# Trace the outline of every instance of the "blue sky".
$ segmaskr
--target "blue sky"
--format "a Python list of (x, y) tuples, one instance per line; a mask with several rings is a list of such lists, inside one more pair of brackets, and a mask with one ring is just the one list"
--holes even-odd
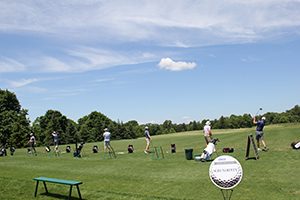
[(283, 112), (299, 104), (300, 96), (299, 88), (300, 82), (300, 0), (246, 0), (242, 1), (230, 0), (203, 1), (187, 0), (146, 1), (142, 0), (111, 0), (107, 1), (87, 0), (39, 1), (1, 0), (0, 8), (0, 87), (15, 93), (22, 107), (29, 110), (29, 117), (32, 122), (38, 117), (43, 115), (50, 109), (59, 111), (64, 115), (75, 121), (93, 111), (98, 111), (115, 121), (119, 120), (124, 122), (135, 120), (141, 123), (162, 123), (166, 120), (170, 120), (174, 123), (187, 123), (191, 120), (218, 119), (222, 116), (254, 114), (262, 107), (261, 114), (268, 112)]

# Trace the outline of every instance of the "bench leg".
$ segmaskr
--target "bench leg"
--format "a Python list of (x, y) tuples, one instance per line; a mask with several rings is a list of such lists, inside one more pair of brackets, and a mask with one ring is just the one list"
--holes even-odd
[(75, 185), (77, 186), (78, 193), (81, 200), (82, 200), (81, 193), (80, 192), (79, 185)]
[(37, 181), (36, 186), (35, 194), (34, 197), (36, 197), (38, 188), (39, 181)]
[(43, 182), (46, 192), (47, 194), (48, 192), (47, 187), (45, 182)]
[(70, 200), (71, 199), (72, 189), (72, 185), (70, 185), (70, 187), (69, 198), (68, 199)]

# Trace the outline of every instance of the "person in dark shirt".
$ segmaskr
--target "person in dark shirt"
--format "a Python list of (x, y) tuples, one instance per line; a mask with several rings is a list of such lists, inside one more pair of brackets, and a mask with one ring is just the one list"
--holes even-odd
[(263, 129), (265, 125), (265, 122), (266, 118), (264, 117), (263, 116), (261, 121), (258, 120), (257, 122), (257, 118), (255, 115), (253, 122), (256, 126), (257, 124), (256, 133), (256, 139), (257, 143), (258, 151), (262, 151), (262, 150), (259, 145), (259, 140), (260, 138), (264, 146), (264, 151), (268, 151), (267, 150), (266, 144), (264, 140), (264, 136)]

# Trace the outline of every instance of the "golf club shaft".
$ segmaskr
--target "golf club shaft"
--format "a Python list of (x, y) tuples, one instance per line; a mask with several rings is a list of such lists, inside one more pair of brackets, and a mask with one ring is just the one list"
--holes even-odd
[(260, 110), (262, 110), (262, 108), (259, 108), (259, 109), (256, 114), (255, 116), (257, 116)]

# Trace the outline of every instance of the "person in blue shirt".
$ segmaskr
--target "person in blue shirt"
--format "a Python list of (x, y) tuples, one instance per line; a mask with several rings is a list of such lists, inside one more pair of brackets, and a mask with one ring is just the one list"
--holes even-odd
[(58, 152), (59, 140), (59, 132), (52, 131), (54, 132), (52, 134), (54, 138), (55, 147), (54, 152)]
[(257, 124), (256, 132), (256, 136), (258, 151), (262, 151), (262, 150), (259, 145), (259, 140), (260, 138), (264, 146), (264, 151), (268, 151), (267, 150), (266, 144), (264, 140), (264, 136), (263, 129), (265, 125), (265, 122), (266, 118), (264, 117), (262, 117), (262, 121), (257, 120), (256, 122), (257, 118), (255, 115), (253, 122), (256, 126)]

